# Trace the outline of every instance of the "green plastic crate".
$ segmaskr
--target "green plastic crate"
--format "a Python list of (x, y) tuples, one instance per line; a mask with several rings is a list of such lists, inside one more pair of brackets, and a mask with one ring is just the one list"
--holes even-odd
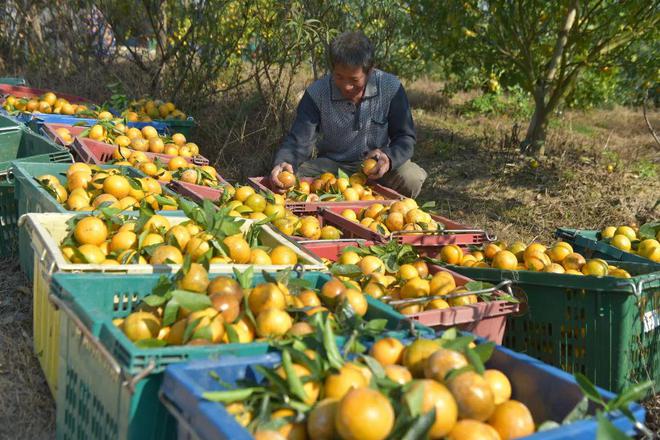
[(18, 124), (12, 119), (0, 116), (0, 173), (9, 169), (13, 160), (28, 158), (32, 156), (57, 153), (61, 154), (69, 152), (64, 147), (56, 144), (50, 140), (38, 135), (28, 128), (22, 125)]
[(649, 379), (654, 380), (656, 387), (660, 386), (660, 298), (660, 272), (647, 263), (608, 262), (626, 270), (634, 276), (630, 279), (545, 273), (526, 271), (510, 271), (486, 268), (447, 266), (453, 270), (476, 280), (498, 283), (503, 280), (514, 280), (513, 288), (522, 301), (520, 316), (509, 317), (503, 345), (537, 358), (571, 373), (579, 372), (585, 375), (598, 386), (618, 393), (629, 385)]
[(0, 84), (4, 84), (18, 86), (27, 86), (27, 82), (25, 78), (19, 77), (0, 77)]
[(15, 188), (13, 182), (4, 181), (0, 181), (0, 257), (9, 257), (15, 254), (18, 248), (17, 225), (17, 212), (18, 208), (14, 193)]
[[(266, 353), (270, 347), (264, 342), (245, 344), (227, 344), (192, 347), (171, 347), (140, 349), (130, 342), (122, 332), (112, 324), (112, 319), (127, 316), (140, 299), (149, 294), (159, 279), (158, 274), (142, 275), (56, 274), (53, 278), (53, 301), (59, 304), (61, 311), (59, 381), (57, 400), (57, 439), (87, 438), (108, 439), (122, 438), (137, 439), (173, 439), (176, 435), (176, 423), (157, 398), (165, 366), (195, 359), (216, 359), (229, 355), (247, 356)], [(317, 288), (326, 282), (331, 275), (308, 272), (301, 276)], [(366, 319), (390, 318), (386, 310), (371, 307), (377, 301), (368, 297), (370, 305)], [(409, 321), (387, 320), (390, 330), (410, 328)], [(257, 275), (254, 283), (264, 282), (263, 276)], [(417, 326), (423, 332), (433, 332), (426, 327)]]
[[(41, 175), (50, 174), (56, 176), (64, 186), (67, 182), (66, 174), (69, 164), (53, 163), (19, 163), (15, 162), (12, 171), (16, 184), (16, 196), (18, 200), (18, 217), (27, 213), (44, 213), (48, 212), (71, 213), (79, 213), (75, 211), (70, 211), (56, 201), (54, 197), (43, 188), (33, 178)], [(29, 279), (33, 279), (33, 271), (34, 267), (33, 254), (28, 234), (23, 228), (19, 228), (19, 259), (22, 269)], [(122, 167), (129, 176), (140, 177), (146, 176), (140, 171), (131, 167)], [(166, 211), (167, 215), (183, 215), (182, 210)], [(164, 193), (169, 195), (176, 196), (174, 192), (164, 187)], [(105, 165), (100, 168), (117, 168), (117, 166)]]
[(605, 241), (600, 240), (600, 232), (595, 230), (580, 230), (576, 229), (560, 228), (555, 233), (556, 237), (571, 244), (576, 252), (580, 253), (587, 258), (599, 258), (609, 260), (624, 261), (655, 265), (657, 270), (660, 270), (660, 263), (655, 263), (648, 259), (632, 253), (623, 251), (611, 245)]
[(179, 133), (183, 134), (187, 138), (192, 137), (196, 124), (195, 120), (190, 116), (187, 120), (167, 119), (160, 119), (153, 121), (155, 122), (162, 123), (166, 125), (169, 132), (172, 133)]

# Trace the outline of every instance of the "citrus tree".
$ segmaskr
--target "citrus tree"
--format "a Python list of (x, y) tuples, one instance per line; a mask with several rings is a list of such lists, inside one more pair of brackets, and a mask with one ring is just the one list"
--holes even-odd
[(657, 37), (657, 28), (660, 21), (660, 8), (656, 2), (636, 0), (622, 2), (614, 0), (564, 0), (553, 2), (538, 0), (482, 0), (437, 2), (430, 0), (413, 0), (411, 4), (413, 19), (424, 34), (425, 50), (429, 56), (452, 59), (453, 68), (482, 63), (487, 70), (501, 72), (505, 79), (520, 85), (533, 96), (534, 109), (522, 147), (525, 152), (536, 155), (544, 155), (544, 144), (549, 118), (580, 78), (581, 73), (589, 68), (603, 69), (610, 66), (618, 60), (630, 45), (641, 40)]

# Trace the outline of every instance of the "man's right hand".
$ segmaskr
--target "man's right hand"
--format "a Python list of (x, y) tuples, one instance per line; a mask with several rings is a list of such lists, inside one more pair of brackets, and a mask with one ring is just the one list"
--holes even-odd
[(274, 167), (270, 175), (270, 179), (273, 185), (273, 191), (278, 193), (282, 193), (286, 192), (287, 188), (278, 180), (278, 175), (283, 171), (287, 171), (293, 174), (294, 173), (292, 165), (286, 162), (282, 162)]

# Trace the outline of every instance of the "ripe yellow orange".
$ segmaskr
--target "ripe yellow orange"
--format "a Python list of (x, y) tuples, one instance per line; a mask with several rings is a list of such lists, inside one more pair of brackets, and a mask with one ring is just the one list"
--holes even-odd
[(581, 270), (584, 275), (590, 275), (600, 277), (608, 275), (608, 267), (607, 263), (601, 260), (593, 259), (588, 261), (582, 266)]
[(586, 262), (583, 256), (577, 253), (572, 253), (567, 255), (562, 262), (563, 267), (567, 270), (574, 270), (579, 271)]
[(105, 259), (105, 253), (101, 250), (99, 246), (94, 245), (90, 244), (84, 244), (77, 248), (80, 253), (85, 260), (79, 261), (74, 257), (74, 263), (98, 264), (102, 263)]
[(483, 375), (484, 378), (489, 385), (493, 394), (495, 405), (498, 405), (510, 399), (512, 390), (510, 381), (505, 374), (498, 370), (492, 369), (487, 369)]
[(449, 272), (444, 271), (440, 271), (434, 274), (430, 282), (430, 294), (434, 296), (438, 296), (445, 295), (455, 289), (456, 287), (455, 281), (453, 277)]
[(434, 352), (427, 360), (424, 366), (424, 374), (426, 378), (434, 380), (441, 383), (445, 383), (445, 378), (451, 370), (462, 368), (468, 365), (467, 360), (463, 354), (453, 350), (441, 348)]
[(430, 292), (430, 285), (429, 281), (419, 278), (413, 278), (405, 283), (401, 289), (401, 298), (417, 298), (421, 297), (428, 296)]
[(96, 217), (90, 216), (82, 219), (77, 223), (74, 229), (74, 237), (79, 244), (88, 244), (99, 245), (107, 239), (108, 233), (107, 227), (103, 221)]
[(497, 253), (498, 252), (502, 250), (500, 247), (493, 243), (489, 243), (484, 247), (484, 251), (483, 251), (485, 258), (491, 260)]
[(248, 305), (253, 314), (258, 314), (264, 310), (273, 308), (283, 310), (286, 308), (286, 299), (284, 293), (276, 283), (264, 283), (256, 286), (250, 293), (248, 299)]
[(427, 339), (417, 339), (405, 348), (403, 356), (403, 364), (411, 373), (415, 377), (424, 377), (424, 371), (427, 360), (433, 353), (441, 348), (439, 342)]
[[(306, 395), (305, 403), (310, 405), (317, 401), (320, 391), (320, 384), (312, 380), (304, 382), (303, 388)], [(302, 365), (294, 363), (292, 366), (295, 374), (303, 381), (307, 378), (311, 379), (311, 371)], [(283, 366), (281, 366), (275, 372), (282, 378), (286, 380), (288, 376)]]
[(137, 235), (130, 231), (123, 231), (121, 232), (117, 232), (112, 238), (109, 246), (109, 250), (116, 253), (129, 249), (134, 249), (137, 245)]
[(416, 267), (411, 264), (404, 264), (399, 267), (398, 277), (406, 281), (411, 279), (421, 277), (417, 270)]
[(316, 404), (309, 414), (306, 421), (307, 431), (310, 439), (331, 440), (337, 437), (337, 435), (334, 422), (338, 401), (337, 399), (326, 398)]
[(409, 392), (413, 393), (421, 388), (423, 397), (421, 409), (423, 413), (430, 411), (435, 407), (435, 420), (428, 433), (430, 439), (441, 439), (449, 433), (457, 422), (458, 414), (458, 409), (456, 401), (446, 386), (433, 380), (423, 379), (414, 382)]
[(467, 418), (485, 422), (493, 413), (495, 409), (494, 396), (489, 383), (480, 375), (472, 371), (466, 371), (451, 379), (448, 384), (453, 396), (454, 396), (458, 405), (460, 418)]
[(487, 422), (499, 433), (502, 440), (506, 440), (513, 439), (530, 435), (534, 433), (535, 427), (533, 418), (528, 408), (521, 402), (514, 400), (509, 400), (497, 406)]
[(497, 431), (491, 426), (485, 423), (474, 420), (465, 419), (463, 420), (459, 420), (449, 434), (446, 440), (502, 440)]
[(448, 264), (456, 265), (460, 265), (463, 257), (463, 252), (461, 248), (455, 245), (447, 245), (442, 248), (440, 253), (440, 257), (442, 261)]
[(340, 399), (349, 391), (354, 388), (364, 387), (368, 385), (363, 374), (354, 368), (349, 368), (348, 365), (344, 365), (337, 373), (334, 373), (327, 376), (324, 383), (324, 394), (326, 397)]
[(383, 440), (389, 435), (393, 428), (395, 415), (392, 406), (387, 398), (378, 391), (365, 387), (351, 389), (338, 403), (335, 420), (335, 428), (340, 437), (346, 439), (379, 440)]
[(370, 356), (374, 357), (382, 366), (398, 364), (402, 361), (405, 347), (398, 339), (390, 337), (386, 337), (375, 342), (372, 346), (369, 352)]
[[(84, 172), (91, 175), (92, 171), (89, 165), (85, 163), (81, 162), (77, 162), (68, 167), (67, 172), (67, 177), (77, 172)], [(59, 183), (59, 181), (56, 177), (56, 183)]]
[(550, 258), (553, 263), (559, 263), (561, 264), (565, 257), (573, 252), (572, 248), (565, 246), (556, 244), (547, 252)]
[(131, 187), (126, 177), (119, 175), (111, 175), (104, 180), (103, 185), (103, 191), (107, 194), (112, 194), (116, 199), (121, 199), (129, 195)]
[(493, 258), (492, 263), (492, 267), (505, 270), (515, 270), (518, 263), (516, 256), (512, 251), (502, 250), (496, 254)]
[(256, 193), (255, 192), (255, 191), (252, 187), (248, 186), (241, 186), (236, 189), (234, 196), (234, 199), (238, 201), (243, 202), (247, 200), (247, 198)]
[(385, 270), (384, 262), (377, 257), (372, 255), (367, 255), (360, 260), (357, 265), (360, 269), (364, 275), (370, 275), (373, 273), (383, 273)]
[(223, 244), (225, 244), (229, 251), (229, 257), (235, 262), (240, 264), (244, 264), (249, 262), (251, 255), (251, 250), (249, 245), (242, 235), (240, 233), (235, 235), (227, 237), (223, 240)]
[(384, 366), (385, 375), (390, 379), (398, 384), (403, 385), (413, 380), (412, 375), (409, 370), (405, 367), (401, 365), (393, 364), (395, 365), (388, 365)]
[(179, 169), (182, 168), (188, 168), (189, 164), (186, 160), (186, 159), (180, 156), (176, 156), (176, 157), (171, 158), (169, 162), (168, 163), (168, 168), (170, 171), (174, 171)]
[(144, 126), (141, 130), (142, 135), (145, 139), (149, 139), (158, 137), (158, 133), (157, 131), (153, 126), (147, 125), (148, 126)]
[(281, 336), (287, 333), (294, 323), (290, 315), (285, 311), (278, 308), (269, 308), (262, 311), (257, 315), (256, 322), (256, 332), (261, 337), (270, 337)]
[(160, 330), (161, 324), (160, 320), (154, 315), (148, 312), (139, 311), (132, 313), (125, 318), (122, 324), (122, 330), (130, 340), (135, 342), (146, 339), (156, 338)]
[(631, 241), (628, 236), (621, 234), (617, 234), (613, 236), (610, 242), (611, 245), (625, 252), (629, 252), (631, 248)]
[(150, 260), (150, 264), (156, 265), (165, 264), (183, 264), (183, 256), (179, 250), (179, 249), (174, 246), (170, 245), (164, 245), (164, 244), (157, 247), (152, 254)]
[(544, 268), (543, 271), (549, 273), (564, 273), (566, 272), (564, 268), (561, 264), (556, 263), (552, 263)]
[(615, 231), (614, 236), (621, 235), (627, 236), (626, 237), (630, 240), (628, 241), (633, 241), (637, 239), (637, 235), (635, 231), (632, 227), (628, 226), (619, 226)]
[(256, 249), (251, 249), (251, 251), (249, 263), (256, 265), (269, 265), (273, 264), (271, 259), (269, 255), (263, 249), (255, 248)]
[(346, 289), (340, 296), (340, 300), (345, 301), (351, 306), (356, 315), (360, 316), (364, 316), (368, 309), (368, 303), (366, 298), (363, 293), (355, 289)]

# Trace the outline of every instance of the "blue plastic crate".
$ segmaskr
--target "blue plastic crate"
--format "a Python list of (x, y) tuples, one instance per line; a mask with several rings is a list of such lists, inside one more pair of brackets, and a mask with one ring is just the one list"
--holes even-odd
[[(263, 379), (255, 370), (255, 365), (274, 366), (280, 362), (280, 353), (269, 353), (260, 356), (201, 361), (169, 366), (166, 370), (161, 391), (161, 399), (179, 423), (179, 438), (198, 438), (202, 440), (219, 439), (251, 439), (250, 434), (218, 403), (206, 401), (201, 397), (204, 392), (224, 389), (208, 374), (214, 372), (225, 382), (233, 384), (242, 379)], [(548, 420), (561, 421), (582, 398), (581, 392), (573, 377), (565, 372), (522, 354), (498, 346), (486, 366), (501, 370), (510, 378), (512, 385), (512, 398), (521, 401), (530, 409), (536, 423)], [(540, 432), (526, 438), (538, 440), (571, 439), (592, 439), (596, 437), (597, 423), (594, 419), (580, 421), (548, 431)], [(634, 434), (634, 426), (622, 414), (608, 414), (614, 425), (630, 435)], [(630, 408), (638, 421), (644, 422), (645, 410), (640, 404), (633, 404)], [(612, 393), (598, 389), (607, 400), (615, 397)]]

